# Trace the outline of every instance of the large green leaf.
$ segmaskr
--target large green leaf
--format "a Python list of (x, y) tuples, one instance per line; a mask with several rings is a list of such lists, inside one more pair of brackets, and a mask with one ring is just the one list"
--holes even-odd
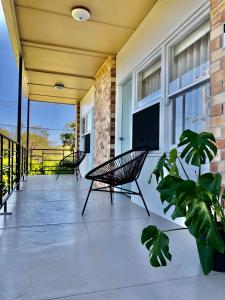
[(170, 165), (170, 169), (169, 174), (173, 176), (179, 177), (179, 170), (176, 163), (178, 156), (177, 149), (172, 149), (169, 154), (169, 157), (168, 162)]
[(169, 203), (176, 197), (176, 191), (181, 182), (183, 182), (183, 180), (181, 178), (170, 175), (167, 175), (166, 177), (161, 180), (157, 187), (157, 190), (160, 194), (160, 196), (162, 203), (165, 201)]
[(142, 244), (149, 250), (149, 256), (151, 265), (155, 267), (165, 266), (168, 264), (167, 263), (166, 259), (170, 261), (171, 261), (172, 257), (172, 256), (169, 251), (169, 240), (166, 234), (160, 231), (156, 226), (150, 225), (144, 229), (142, 233), (141, 240)]
[(213, 248), (209, 247), (204, 239), (196, 239), (196, 242), (198, 250), (200, 260), (202, 268), (203, 271), (206, 276), (210, 271), (212, 271), (213, 263), (213, 255), (214, 251)]
[(174, 219), (180, 217), (184, 216), (183, 215), (180, 210), (176, 207), (176, 191), (179, 186), (183, 180), (180, 178), (175, 176), (167, 175), (166, 177), (161, 180), (157, 187), (157, 190), (160, 194), (160, 198), (162, 202), (162, 203), (167, 202), (169, 205), (165, 208), (164, 209), (164, 213), (168, 213), (167, 212), (173, 205), (175, 209), (172, 214), (172, 218)]
[(223, 252), (225, 249), (224, 243), (220, 237), (215, 221), (212, 215), (211, 208), (213, 204), (213, 194), (202, 186), (197, 185), (194, 181), (188, 180), (180, 184), (176, 191), (177, 202), (177, 206), (180, 210), (186, 217), (185, 225), (187, 226), (190, 232), (196, 239), (200, 239), (204, 238), (208, 246), (221, 252)]
[(176, 192), (176, 196), (177, 200), (176, 204), (177, 206), (185, 217), (189, 206), (191, 206), (196, 199), (197, 197), (197, 190), (195, 182), (191, 180), (185, 180), (177, 187)]
[(198, 204), (197, 200), (189, 209), (187, 213), (186, 218), (185, 224), (188, 228), (190, 232), (196, 239), (200, 239), (205, 238), (206, 242), (206, 245), (223, 253), (225, 249), (225, 246), (219, 234), (218, 230), (206, 205), (203, 201), (199, 202)]
[(165, 168), (169, 173), (170, 170), (168, 162), (168, 157), (167, 159), (166, 153), (163, 153), (163, 154), (158, 161), (158, 162), (150, 177), (149, 182), (150, 184), (151, 182), (153, 174), (154, 175), (155, 175), (157, 183), (159, 182), (159, 180), (164, 178), (164, 172)]
[(213, 196), (212, 201), (213, 201), (211, 209), (214, 211), (214, 215), (218, 217), (214, 219), (215, 223), (219, 217), (219, 219), (225, 231), (225, 217), (224, 212), (221, 206), (220, 201), (221, 188), (222, 178), (221, 174), (217, 173), (218, 174), (207, 173), (202, 175), (201, 175), (198, 180), (198, 184), (202, 186), (212, 193)]
[(169, 162), (170, 164), (176, 162), (176, 160), (178, 156), (177, 150), (178, 149), (174, 148), (170, 151), (169, 156)]
[(214, 195), (217, 197), (219, 197), (220, 196), (221, 188), (222, 177), (221, 174), (218, 173), (214, 175), (215, 174), (210, 173), (206, 173), (202, 175), (198, 178), (198, 183), (209, 191)]
[(190, 163), (195, 166), (200, 166), (204, 163), (205, 165), (207, 158), (210, 162), (217, 153), (217, 148), (215, 144), (215, 139), (213, 135), (213, 134), (207, 132), (197, 133), (190, 130), (185, 130), (182, 134), (180, 138), (180, 142), (178, 146), (179, 147), (184, 147), (181, 153), (181, 158), (185, 158), (186, 163), (188, 164)]

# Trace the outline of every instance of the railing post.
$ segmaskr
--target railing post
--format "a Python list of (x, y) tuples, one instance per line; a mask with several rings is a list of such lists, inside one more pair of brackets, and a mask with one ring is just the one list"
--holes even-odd
[(78, 101), (76, 108), (77, 106), (76, 114), (77, 118), (76, 116), (76, 138), (75, 136), (76, 140), (76, 151), (79, 151), (80, 149), (80, 104)]
[(26, 146), (27, 150), (26, 157), (26, 174), (28, 177), (29, 170), (28, 172), (29, 168), (29, 136), (30, 120), (30, 99), (28, 99), (27, 112), (27, 141)]
[(4, 188), (3, 183), (3, 155), (4, 157), (3, 148), (3, 138), (4, 137), (0, 136), (0, 204), (2, 207), (3, 197), (3, 186)]
[(16, 176), (17, 190), (20, 190), (20, 183), (21, 171), (20, 173), (21, 167), (21, 162), (20, 164), (21, 156), (21, 120), (22, 102), (22, 66), (23, 62), (22, 57), (20, 54), (19, 61), (19, 67), (18, 86), (18, 98), (17, 125), (17, 140), (16, 159)]
[(8, 195), (10, 195), (11, 187), (11, 142), (12, 141), (8, 140)]
[[(33, 155), (32, 151), (33, 151), (31, 147), (30, 152), (30, 173), (32, 170), (32, 166), (33, 168), (32, 163)], [(28, 154), (29, 156), (29, 151)]]

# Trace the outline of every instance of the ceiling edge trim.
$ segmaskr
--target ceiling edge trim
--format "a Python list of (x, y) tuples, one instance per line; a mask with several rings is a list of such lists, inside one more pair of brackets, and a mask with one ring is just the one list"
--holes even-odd
[[(2, 5), (5, 17), (12, 46), (15, 58), (17, 64), (18, 66), (19, 60), (19, 56), (21, 55), (23, 56), (22, 52), (22, 48), (21, 46), (19, 33), (17, 21), (15, 10), (14, 1), (12, 0), (2, 0)], [(24, 60), (23, 62), (23, 66), (22, 75), (23, 73), (22, 82), (24, 94), (27, 98), (29, 94), (29, 92), (27, 82), (27, 75), (24, 63)]]
[(115, 55), (112, 53), (108, 53), (92, 50), (81, 49), (77, 48), (73, 48), (64, 46), (60, 46), (51, 44), (46, 44), (44, 43), (26, 40), (21, 40), (21, 45), (24, 47), (28, 47), (39, 48), (54, 51), (73, 54), (77, 55), (81, 55), (94, 57), (99, 58), (106, 58), (111, 55)]

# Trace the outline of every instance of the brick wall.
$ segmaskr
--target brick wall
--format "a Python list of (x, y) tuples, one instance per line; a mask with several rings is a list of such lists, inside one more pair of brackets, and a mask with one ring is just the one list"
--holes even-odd
[(211, 164), (211, 172), (221, 172), (223, 179), (223, 184), (225, 187), (225, 51), (222, 47), (222, 35), (223, 27), (222, 25), (225, 20), (225, 0), (211, 0), (211, 35), (210, 33), (211, 66), (211, 129), (217, 140), (218, 154), (215, 160)]
[(116, 68), (116, 60), (114, 56), (110, 56), (106, 61), (99, 71), (96, 75), (96, 79), (94, 87), (94, 109), (95, 107), (94, 116), (94, 165), (96, 166), (108, 160), (114, 156), (115, 142), (115, 90)]

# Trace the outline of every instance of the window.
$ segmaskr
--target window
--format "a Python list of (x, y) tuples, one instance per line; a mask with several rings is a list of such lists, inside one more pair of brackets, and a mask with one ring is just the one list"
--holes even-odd
[(81, 124), (82, 130), (81, 128), (82, 135), (84, 135), (86, 131), (86, 118), (84, 118), (86, 117), (82, 118)]
[(84, 150), (86, 153), (90, 153), (90, 132), (88, 135), (87, 133), (84, 137)]
[(81, 146), (86, 153), (90, 153), (91, 134), (92, 128), (92, 111), (91, 111), (87, 113), (86, 113), (82, 119), (81, 120), (81, 131), (82, 135), (81, 140)]
[(154, 101), (154, 102), (158, 100), (158, 102), (161, 95), (161, 60), (157, 60), (155, 63), (151, 64), (151, 66), (146, 69), (139, 74), (139, 97), (138, 106), (141, 106)]
[(177, 143), (180, 135), (185, 129), (190, 129), (196, 131), (200, 131), (207, 130), (209, 109), (209, 98), (210, 96), (209, 87), (209, 23), (208, 20), (177, 45), (173, 49), (172, 54), (173, 52), (171, 71), (171, 79), (169, 85), (170, 98), (172, 102), (173, 120), (172, 141), (173, 145)]
[(157, 103), (153, 105), (138, 112), (134, 114), (133, 115), (133, 148), (144, 146), (149, 146), (150, 150), (159, 150), (159, 123), (160, 107), (160, 103)]
[(91, 132), (92, 124), (92, 116), (90, 111), (89, 113), (88, 113), (82, 118), (81, 123), (81, 129), (82, 135), (84, 135)]
[(203, 131), (207, 130), (209, 113), (210, 93), (210, 86), (208, 82), (187, 92), (179, 96), (172, 99), (173, 111), (173, 135), (172, 140), (173, 144), (177, 143), (182, 132), (186, 129), (190, 129), (197, 132)]
[(190, 85), (197, 81), (199, 81), (209, 75), (209, 64), (210, 66), (209, 57), (209, 32), (210, 28), (209, 26), (209, 22), (206, 22), (198, 29), (191, 34), (177, 45), (173, 50), (173, 59), (171, 76), (171, 80), (169, 86), (169, 94), (173, 93)]

